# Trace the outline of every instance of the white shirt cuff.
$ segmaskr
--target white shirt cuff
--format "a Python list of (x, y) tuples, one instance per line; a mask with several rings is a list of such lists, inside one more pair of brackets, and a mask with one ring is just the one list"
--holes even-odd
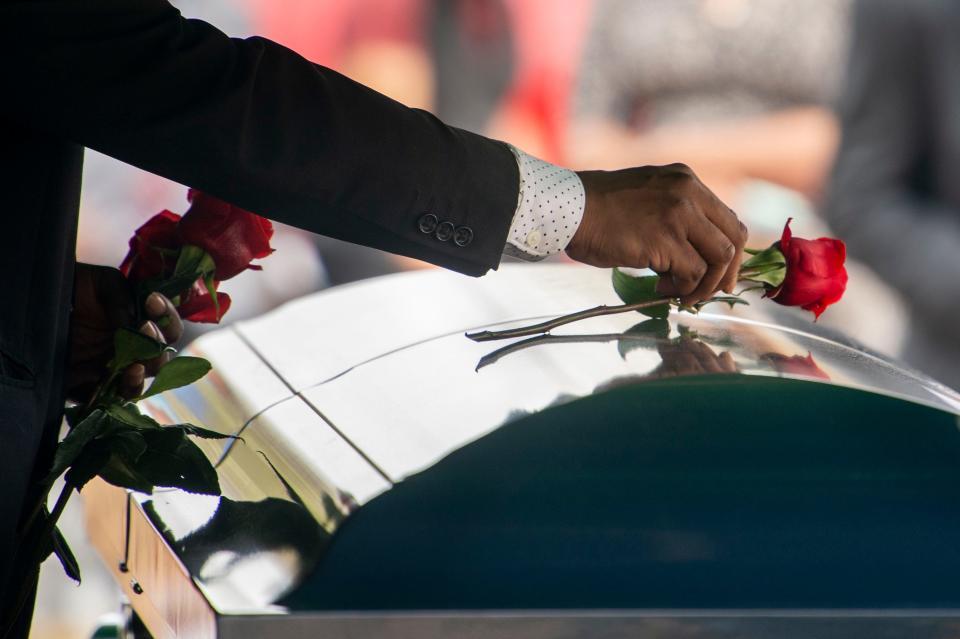
[(585, 205), (585, 194), (582, 182), (576, 172), (549, 163), (529, 155), (510, 145), (518, 163), (520, 178), (518, 205), (508, 235), (503, 254), (529, 261), (536, 261), (557, 253), (566, 248), (581, 223)]

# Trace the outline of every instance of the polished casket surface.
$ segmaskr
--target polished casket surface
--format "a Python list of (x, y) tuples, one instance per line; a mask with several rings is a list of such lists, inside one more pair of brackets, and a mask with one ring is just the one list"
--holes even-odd
[(155, 636), (637, 636), (946, 636), (960, 628), (960, 593), (953, 584), (960, 567), (960, 429), (960, 394), (769, 302), (654, 321), (637, 314), (613, 315), (564, 326), (549, 336), (478, 344), (462, 336), (468, 330), (524, 324), (603, 303), (617, 303), (606, 271), (574, 266), (505, 266), (479, 281), (437, 270), (396, 275), (315, 294), (258, 319), (210, 333), (192, 344), (189, 352), (209, 358), (215, 370), (199, 383), (143, 403), (162, 422), (191, 421), (240, 438), (198, 442), (218, 467), (224, 497), (212, 498), (168, 490), (130, 495), (99, 482), (86, 490), (90, 535)]

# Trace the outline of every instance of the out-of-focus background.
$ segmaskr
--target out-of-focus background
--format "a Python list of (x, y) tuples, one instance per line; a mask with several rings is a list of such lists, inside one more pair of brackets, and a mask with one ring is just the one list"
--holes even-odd
[[(736, 211), (751, 229), (751, 246), (764, 247), (779, 237), (785, 218), (792, 217), (796, 236), (836, 235), (848, 242), (850, 281), (846, 297), (823, 316), (821, 322), (849, 333), (876, 350), (898, 357), (954, 387), (960, 387), (960, 338), (955, 327), (960, 267), (960, 77), (956, 75), (958, 50), (947, 45), (960, 38), (960, 10), (934, 0), (462, 0), (174, 0), (184, 15), (209, 21), (233, 37), (266, 36), (411, 106), (430, 110), (449, 123), (507, 141), (542, 159), (579, 169), (685, 162)], [(245, 273), (221, 286), (235, 300), (226, 322), (253, 317), (295, 297), (349, 281), (429, 265), (279, 226), (265, 271)], [(81, 261), (119, 265), (132, 231), (159, 210), (185, 211), (187, 188), (88, 151), (85, 170), (78, 255)], [(54, 560), (44, 565), (32, 636), (65, 639), (88, 637), (99, 615), (119, 609), (119, 594), (85, 542), (76, 500), (62, 519), (86, 577), (82, 588), (73, 587)]]

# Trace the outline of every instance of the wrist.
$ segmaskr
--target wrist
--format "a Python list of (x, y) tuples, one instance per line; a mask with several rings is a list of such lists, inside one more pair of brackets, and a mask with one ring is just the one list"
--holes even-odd
[(528, 261), (536, 261), (560, 252), (566, 248), (581, 224), (584, 207), (584, 188), (580, 177), (571, 170), (542, 161), (511, 146), (517, 159), (520, 181), (518, 204), (503, 253)]
[(593, 242), (594, 229), (599, 212), (602, 208), (600, 201), (603, 195), (597, 187), (596, 178), (605, 171), (578, 171), (577, 174), (581, 181), (584, 191), (584, 209), (579, 225), (565, 249), (566, 254), (572, 259), (590, 264), (589, 257), (591, 253), (590, 247)]

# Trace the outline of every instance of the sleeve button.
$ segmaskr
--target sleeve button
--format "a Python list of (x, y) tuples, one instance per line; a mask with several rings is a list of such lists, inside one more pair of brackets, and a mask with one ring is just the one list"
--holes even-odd
[(529, 248), (533, 249), (537, 249), (541, 241), (541, 234), (539, 230), (535, 229), (530, 231), (527, 235), (525, 239), (525, 243)]
[(472, 228), (465, 226), (461, 226), (455, 229), (453, 239), (455, 244), (460, 247), (464, 247), (468, 245), (472, 242), (474, 235)]
[(438, 216), (428, 213), (419, 218), (418, 223), (418, 227), (421, 232), (427, 234), (431, 234), (436, 230), (439, 223)]
[(436, 239), (443, 242), (450, 240), (453, 236), (455, 231), (455, 227), (453, 223), (449, 221), (445, 221), (437, 225), (435, 235)]

